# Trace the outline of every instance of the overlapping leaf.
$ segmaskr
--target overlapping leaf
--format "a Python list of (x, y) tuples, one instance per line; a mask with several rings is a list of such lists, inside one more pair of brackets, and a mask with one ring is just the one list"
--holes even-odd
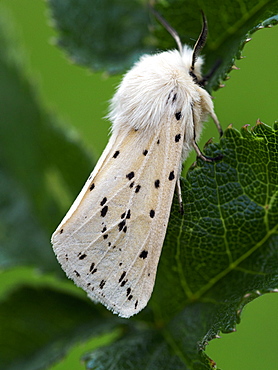
[(59, 31), (58, 43), (76, 63), (88, 66), (94, 70), (103, 70), (113, 73), (123, 72), (135, 62), (143, 53), (176, 48), (175, 42), (165, 29), (154, 19), (148, 7), (150, 2), (178, 32), (183, 43), (193, 46), (198, 37), (201, 30), (201, 18), (200, 9), (206, 14), (209, 26), (209, 37), (203, 53), (206, 58), (206, 64), (204, 72), (209, 73), (213, 68), (217, 68), (208, 84), (208, 89), (217, 88), (219, 83), (226, 75), (233, 65), (236, 59), (240, 58), (242, 48), (252, 32), (260, 28), (278, 23), (278, 0), (269, 2), (252, 0), (246, 1), (233, 1), (229, 0), (205, 2), (201, 0), (159, 0), (155, 1), (101, 0), (94, 1), (94, 7), (90, 0), (48, 0), (51, 7), (51, 13), (55, 20), (55, 25)]

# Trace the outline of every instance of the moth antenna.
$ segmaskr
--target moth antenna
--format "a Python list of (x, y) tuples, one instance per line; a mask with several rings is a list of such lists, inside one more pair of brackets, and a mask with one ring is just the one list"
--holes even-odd
[(194, 70), (195, 63), (200, 53), (206, 42), (208, 31), (208, 27), (206, 18), (203, 11), (201, 11), (202, 15), (203, 23), (202, 29), (197, 41), (194, 46), (192, 58), (191, 71), (193, 74)]
[(180, 54), (182, 54), (183, 47), (179, 36), (176, 30), (162, 17), (160, 13), (155, 10), (154, 8), (150, 7), (150, 9), (153, 14), (157, 19), (169, 33), (173, 38), (175, 40), (178, 47)]

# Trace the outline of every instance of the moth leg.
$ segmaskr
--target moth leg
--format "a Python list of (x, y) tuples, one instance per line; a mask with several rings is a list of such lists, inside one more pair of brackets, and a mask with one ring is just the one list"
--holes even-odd
[(176, 184), (176, 192), (178, 196), (178, 198), (180, 210), (181, 215), (185, 214), (184, 213), (183, 203), (182, 198), (181, 189), (180, 178), (178, 178)]
[[(223, 155), (220, 155), (214, 158), (206, 156), (202, 153), (198, 146), (196, 142), (196, 136), (195, 127), (194, 116), (193, 105), (191, 105), (191, 109), (193, 122), (193, 131), (194, 129), (192, 141), (192, 146), (196, 152), (198, 157), (207, 162), (213, 162), (219, 160), (223, 158)], [(217, 117), (213, 111), (211, 112), (209, 112), (216, 125), (219, 132), (220, 136), (222, 136), (223, 132)]]
[[(205, 156), (201, 151), (198, 146), (196, 142), (196, 134), (195, 129), (194, 114), (193, 107), (191, 104), (191, 108), (193, 123), (193, 131), (194, 129), (192, 141), (192, 146), (196, 152), (198, 157), (207, 162), (213, 162), (222, 159), (223, 157), (224, 156), (220, 155), (214, 158)], [(223, 132), (217, 117), (214, 112), (209, 112), (217, 127), (220, 134), (221, 137), (223, 133)]]
[(221, 138), (223, 134), (223, 132), (222, 128), (215, 113), (213, 112), (211, 112), (209, 113), (213, 120), (216, 126), (220, 136)]
[(217, 161), (223, 158), (223, 155), (219, 155), (216, 157), (209, 157), (204, 155), (199, 148), (195, 140), (195, 138), (192, 142), (192, 145), (197, 154), (198, 157), (207, 162), (212, 162)]

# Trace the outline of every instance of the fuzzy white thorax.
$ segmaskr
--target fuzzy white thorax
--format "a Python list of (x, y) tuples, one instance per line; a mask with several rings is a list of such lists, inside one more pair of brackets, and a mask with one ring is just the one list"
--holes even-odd
[[(176, 90), (177, 94), (177, 105), (180, 105), (181, 111), (188, 108), (188, 104), (195, 103), (199, 104), (203, 97), (209, 105), (212, 106), (208, 93), (194, 82), (192, 76), (189, 74), (192, 61), (192, 49), (185, 44), (182, 55), (176, 50), (163, 52), (152, 55), (143, 55), (133, 68), (126, 73), (115, 94), (111, 102), (110, 111), (108, 117), (113, 123), (112, 131), (116, 132), (124, 127), (138, 129), (145, 129), (149, 132), (159, 124), (164, 114), (175, 114), (169, 108), (166, 103), (170, 93)], [(196, 60), (194, 72), (198, 79), (201, 78), (201, 67), (204, 60), (200, 57)]]

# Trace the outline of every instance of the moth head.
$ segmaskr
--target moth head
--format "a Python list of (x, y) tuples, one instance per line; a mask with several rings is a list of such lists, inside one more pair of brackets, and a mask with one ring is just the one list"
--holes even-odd
[[(201, 86), (203, 85), (203, 80), (201, 76), (201, 72), (200, 69), (202, 64), (202, 60), (198, 61), (201, 51), (204, 46), (206, 42), (208, 31), (207, 21), (203, 11), (201, 11), (202, 15), (203, 24), (201, 32), (195, 44), (193, 49), (192, 56), (191, 65), (189, 69), (189, 74), (192, 78), (195, 83)], [(151, 8), (151, 10), (155, 16), (170, 34), (174, 39), (177, 43), (178, 49), (182, 57), (186, 52), (187, 48), (186, 46), (183, 48), (180, 38), (177, 32), (155, 9)]]

